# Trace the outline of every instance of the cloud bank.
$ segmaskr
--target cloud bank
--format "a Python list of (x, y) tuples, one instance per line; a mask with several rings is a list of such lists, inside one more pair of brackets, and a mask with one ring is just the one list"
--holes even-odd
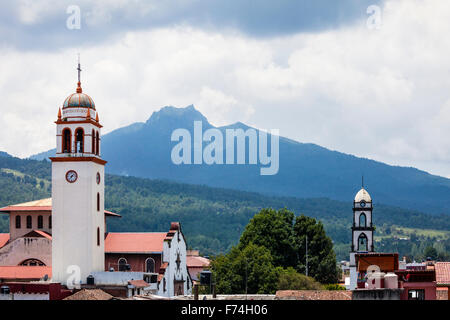
[[(449, 62), (450, 42), (445, 35), (450, 28), (450, 3), (445, 1), (396, 0), (384, 2), (381, 13), (382, 23), (380, 30), (368, 30), (366, 8), (362, 9), (362, 19), (349, 19), (337, 28), (332, 24), (325, 28), (299, 27), (258, 34), (262, 27), (229, 24), (225, 27), (205, 27), (206, 23), (164, 23), (152, 26), (130, 27), (100, 42), (82, 41), (45, 51), (40, 47), (25, 49), (13, 42), (0, 46), (0, 94), (2, 98), (2, 116), (0, 120), (0, 149), (23, 157), (54, 147), (55, 141), (53, 121), (65, 97), (75, 90), (76, 80), (75, 62), (77, 51), (81, 52), (84, 71), (82, 77), (84, 91), (93, 97), (106, 132), (135, 121), (145, 121), (152, 112), (166, 105), (185, 106), (193, 103), (215, 126), (240, 121), (264, 129), (280, 129), (280, 134), (302, 142), (312, 142), (333, 149), (398, 165), (415, 166), (439, 175), (450, 176), (450, 127)], [(21, 25), (39, 25), (44, 18), (34, 10), (21, 12)], [(197, 1), (180, 1), (181, 8), (188, 11)], [(103, 13), (105, 23), (114, 18), (114, 10)], [(149, 6), (141, 10), (155, 10), (161, 14), (162, 9)], [(112, 1), (118, 7), (128, 2)], [(228, 15), (223, 21), (233, 21)]]

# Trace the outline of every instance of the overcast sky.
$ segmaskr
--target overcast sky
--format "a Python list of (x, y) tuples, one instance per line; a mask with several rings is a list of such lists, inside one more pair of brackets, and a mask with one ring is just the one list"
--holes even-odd
[[(240, 121), (262, 129), (279, 129), (281, 135), (303, 142), (312, 142), (328, 148), (397, 165), (412, 166), (450, 178), (450, 39), (450, 1), (444, 0), (344, 0), (338, 1), (246, 0), (174, 0), (170, 1), (126, 0), (69, 1), (57, 0), (0, 0), (0, 91), (2, 115), (0, 119), (0, 149), (16, 156), (25, 157), (55, 147), (55, 117), (66, 96), (74, 92), (76, 84), (76, 55), (81, 52), (83, 70), (82, 81), (84, 91), (94, 99), (105, 133), (133, 122), (147, 120), (151, 113), (166, 105), (181, 107), (193, 104), (216, 126)], [(73, 3), (81, 9), (81, 29), (69, 29), (66, 23), (70, 15), (65, 12)], [(380, 6), (380, 21), (374, 10), (366, 11), (370, 5)]]

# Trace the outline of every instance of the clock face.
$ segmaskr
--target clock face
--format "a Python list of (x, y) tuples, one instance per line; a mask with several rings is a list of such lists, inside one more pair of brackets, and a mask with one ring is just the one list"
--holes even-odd
[(76, 171), (72, 170), (69, 170), (66, 174), (66, 179), (69, 183), (73, 183), (77, 180), (78, 176)]
[(365, 207), (366, 203), (363, 199), (360, 203), (361, 208), (362, 207)]
[(96, 179), (97, 184), (100, 184), (101, 181), (101, 177), (99, 172), (97, 172)]

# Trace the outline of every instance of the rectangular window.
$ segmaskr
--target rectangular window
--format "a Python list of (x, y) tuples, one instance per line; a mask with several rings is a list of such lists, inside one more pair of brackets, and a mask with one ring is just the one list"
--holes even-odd
[(38, 216), (38, 229), (43, 229), (43, 216)]
[(26, 224), (28, 229), (32, 229), (32, 218), (31, 216), (27, 216), (26, 220)]
[(425, 300), (425, 290), (423, 289), (410, 289), (412, 290), (408, 290), (408, 300)]
[(15, 219), (15, 221), (16, 229), (20, 229), (21, 227), (21, 216), (19, 215), (17, 215)]

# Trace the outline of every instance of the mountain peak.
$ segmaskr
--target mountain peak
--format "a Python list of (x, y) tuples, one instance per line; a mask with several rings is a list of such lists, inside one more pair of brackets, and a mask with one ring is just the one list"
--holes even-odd
[(172, 127), (182, 127), (187, 125), (192, 126), (194, 121), (201, 121), (205, 123), (210, 124), (204, 115), (200, 113), (192, 104), (188, 106), (183, 108), (179, 108), (172, 106), (166, 106), (162, 108), (158, 111), (153, 112), (153, 113), (146, 123), (148, 125), (168, 125)]

